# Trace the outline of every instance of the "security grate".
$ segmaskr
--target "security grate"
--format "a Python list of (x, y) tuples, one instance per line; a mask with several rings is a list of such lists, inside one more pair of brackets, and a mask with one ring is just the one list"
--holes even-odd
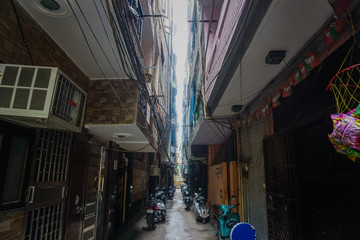
[(49, 240), (56, 239), (62, 239), (63, 217), (63, 212), (64, 204), (60, 204), (58, 205), (50, 206), (34, 210), (28, 212), (29, 220), (27, 225), (26, 234), (24, 240), (32, 240), (45, 239)]
[(67, 79), (63, 75), (59, 75), (57, 86), (57, 90), (54, 103), (53, 110), (53, 114), (77, 126), (81, 126), (81, 124), (84, 108), (86, 97), (85, 93), (84, 93)]
[(59, 131), (40, 131), (36, 149), (35, 170), (36, 168), (33, 181), (38, 182), (66, 181), (67, 173), (68, 163), (70, 156), (70, 150), (72, 139), (73, 134), (71, 132)]
[(289, 145), (288, 147), (290, 137), (288, 132), (284, 131), (264, 140), (265, 171), (266, 183), (267, 208), (268, 218), (268, 223), (269, 239), (280, 240), (296, 239), (293, 227), (294, 222), (293, 219), (295, 198), (294, 197), (294, 187), (291, 183), (293, 182), (291, 157), (290, 156)]

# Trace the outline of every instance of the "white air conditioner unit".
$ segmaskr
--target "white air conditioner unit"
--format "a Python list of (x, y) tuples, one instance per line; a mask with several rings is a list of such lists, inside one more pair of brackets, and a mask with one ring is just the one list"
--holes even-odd
[(81, 131), (85, 109), (87, 94), (57, 68), (53, 67), (28, 66), (24, 65), (0, 64), (0, 118), (9, 121), (22, 125), (39, 128), (43, 128), (63, 130), (68, 130), (77, 132)]

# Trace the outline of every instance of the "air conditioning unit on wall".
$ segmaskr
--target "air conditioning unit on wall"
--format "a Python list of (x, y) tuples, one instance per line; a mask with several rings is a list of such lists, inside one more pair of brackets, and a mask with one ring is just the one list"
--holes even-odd
[(30, 66), (22, 65), (0, 64), (0, 118), (17, 124), (39, 128), (43, 128), (63, 130), (68, 130), (77, 132), (81, 131), (85, 109), (87, 94), (57, 68), (53, 67)]

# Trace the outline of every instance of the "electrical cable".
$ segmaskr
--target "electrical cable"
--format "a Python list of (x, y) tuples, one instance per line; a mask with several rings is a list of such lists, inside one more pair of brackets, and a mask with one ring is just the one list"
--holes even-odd
[[(81, 14), (82, 14), (83, 18), (85, 21), (93, 36), (101, 50), (110, 66), (113, 71), (118, 78), (121, 79), (118, 75), (107, 55), (104, 50), (97, 37), (89, 23), (82, 9), (78, 3), (78, 1), (75, 1), (75, 2), (79, 9)], [(99, 15), (102, 25), (104, 29), (110, 46), (111, 46), (111, 44), (105, 27), (103, 24), (101, 17)], [(127, 84), (127, 89), (135, 102), (136, 100), (128, 85)], [(98, 15), (99, 13), (97, 6), (94, 2), (95, 8), (97, 9)], [(121, 82), (126, 89), (126, 87), (122, 81)], [(113, 52), (116, 57), (114, 50)], [(130, 78), (129, 74), (128, 77)], [(105, 78), (107, 77), (105, 76), (104, 76)], [(120, 65), (119, 66), (120, 68)]]
[(18, 25), (20, 32), (22, 40), (28, 53), (28, 55), (30, 59), (31, 65), (35, 65), (34, 64), (31, 51), (30, 50), (29, 46), (26, 39), (22, 26), (20, 20), (15, 4), (13, 0), (10, 1), (14, 11)]
[[(68, 3), (78, 23), (80, 29), (84, 38), (85, 42), (86, 42), (90, 52), (99, 69), (107, 82), (112, 89), (119, 102), (122, 107), (127, 113), (129, 115), (137, 122), (137, 125), (141, 125), (142, 124), (138, 123), (134, 117), (123, 104), (113, 85), (112, 84), (109, 79), (107, 79), (105, 74), (102, 69), (97, 59), (96, 58), (94, 53), (90, 46), (88, 39), (87, 39), (83, 29), (77, 16), (72, 6), (69, 1), (70, 0), (67, 0)], [(151, 135), (150, 131), (147, 128), (147, 126), (141, 126), (146, 129), (147, 129), (150, 135)]]
[[(171, 162), (173, 164), (168, 154), (167, 150), (163, 144), (162, 144), (164, 147), (164, 149), (170, 163)], [(157, 121), (155, 121), (156, 124), (158, 129), (160, 129), (160, 128)], [(152, 106), (152, 110), (154, 113), (154, 105), (150, 105)], [(125, 10), (129, 11), (128, 7), (127, 9), (126, 7)], [(132, 47), (134, 46), (132, 45), (131, 45)], [(138, 60), (137, 58), (136, 60)]]

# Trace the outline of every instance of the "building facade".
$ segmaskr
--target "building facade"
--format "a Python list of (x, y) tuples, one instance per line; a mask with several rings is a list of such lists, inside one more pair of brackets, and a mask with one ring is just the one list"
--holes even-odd
[[(219, 204), (239, 204), (238, 212), (242, 221), (248, 222), (256, 228), (257, 237), (261, 239), (321, 239), (326, 238), (341, 239), (345, 238), (354, 239), (360, 237), (359, 232), (353, 223), (359, 221), (355, 213), (360, 209), (352, 204), (358, 200), (359, 164), (336, 152), (328, 138), (333, 128), (330, 115), (338, 111), (333, 92), (327, 88), (338, 71), (358, 63), (358, 3), (353, 1), (283, 1), (192, 1), (193, 8), (188, 15), (197, 20), (192, 23), (189, 42), (191, 54), (189, 66), (200, 59), (198, 51), (203, 60), (191, 67), (187, 102), (193, 102), (187, 115), (194, 123), (189, 130), (189, 143), (194, 150), (199, 145), (208, 146), (208, 185), (215, 186), (208, 190), (208, 201), (213, 215), (217, 215)], [(200, 78), (196, 79), (196, 68), (203, 71)], [(191, 41), (200, 41), (196, 48)], [(229, 200), (235, 194), (235, 201)], [(203, 109), (202, 114), (195, 109)]]
[[(65, 1), (9, 1), (1, 2), (0, 59), (1, 63), (0, 86), (0, 163), (2, 175), (0, 183), (0, 239), (38, 239), (42, 238), (81, 239), (111, 239), (116, 233), (116, 227), (126, 224), (139, 209), (154, 184), (168, 184), (172, 171), (170, 159), (171, 81), (173, 77), (172, 48), (172, 5), (162, 1), (113, 1), (85, 3)], [(154, 173), (153, 168), (165, 169)]]

